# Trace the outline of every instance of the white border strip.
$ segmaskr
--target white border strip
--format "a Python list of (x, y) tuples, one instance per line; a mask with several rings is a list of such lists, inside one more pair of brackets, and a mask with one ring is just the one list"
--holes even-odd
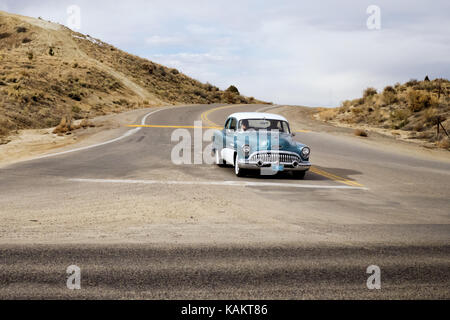
[(323, 189), (339, 189), (362, 190), (368, 190), (368, 188), (362, 187), (343, 186), (317, 185), (290, 183), (281, 183), (261, 182), (239, 181), (175, 181), (153, 180), (135, 180), (113, 179), (93, 179), (73, 178), (67, 180), (74, 182), (102, 183), (117, 184), (141, 184), (152, 185), (156, 184), (171, 185), (204, 185), (227, 186), (250, 187), (273, 187), (296, 188)]

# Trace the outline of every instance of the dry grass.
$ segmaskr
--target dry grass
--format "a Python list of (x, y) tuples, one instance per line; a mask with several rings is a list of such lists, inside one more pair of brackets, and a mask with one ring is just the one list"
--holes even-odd
[(333, 120), (336, 116), (338, 112), (336, 109), (323, 109), (319, 114), (320, 119), (324, 121), (328, 121)]
[(364, 137), (368, 137), (368, 135), (367, 131), (360, 129), (355, 129), (354, 131), (354, 135), (357, 136)]
[(450, 150), (450, 139), (448, 138), (445, 138), (441, 139), (441, 140), (437, 142), (438, 147), (445, 149), (446, 149)]
[[(208, 103), (259, 103), (257, 99), (244, 97), (237, 92), (223, 91), (208, 83), (204, 84), (183, 74), (178, 71), (129, 54), (103, 42), (73, 31), (63, 26), (36, 19), (28, 20), (22, 17), (0, 12), (0, 137), (18, 129), (54, 127), (61, 124), (61, 118), (86, 119), (101, 115), (157, 105)], [(66, 127), (62, 125), (57, 131), (62, 135)]]
[(375, 89), (371, 88), (364, 90), (362, 98), (344, 101), (339, 108), (319, 110), (319, 118), (325, 121), (333, 121), (350, 125), (360, 126), (364, 125), (377, 128), (410, 131), (409, 136), (414, 139), (421, 139), (433, 143), (437, 146), (444, 148), (446, 142), (440, 142), (436, 133), (436, 125), (438, 117), (446, 129), (450, 129), (450, 81), (443, 79), (437, 79), (430, 81), (422, 81), (412, 80), (402, 85), (398, 83), (394, 86), (388, 86), (379, 94)]

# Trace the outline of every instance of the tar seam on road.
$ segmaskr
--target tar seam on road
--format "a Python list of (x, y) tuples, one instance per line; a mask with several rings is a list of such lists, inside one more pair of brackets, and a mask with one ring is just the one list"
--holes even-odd
[(271, 187), (298, 188), (321, 189), (335, 189), (358, 190), (367, 190), (369, 188), (352, 186), (348, 186), (312, 185), (304, 184), (282, 183), (260, 182), (238, 181), (177, 181), (171, 180), (167, 181), (161, 180), (138, 180), (116, 179), (94, 179), (72, 178), (67, 181), (76, 182), (99, 183), (122, 184), (155, 184), (178, 185), (205, 185), (226, 186), (249, 187)]

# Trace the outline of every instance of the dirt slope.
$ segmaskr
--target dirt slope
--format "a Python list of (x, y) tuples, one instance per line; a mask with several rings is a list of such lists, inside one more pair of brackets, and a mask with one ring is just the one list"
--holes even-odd
[(97, 39), (73, 31), (61, 25), (38, 19), (11, 14), (0, 11), (0, 137), (19, 129), (52, 127), (57, 125), (63, 116), (71, 115), (74, 119), (87, 118), (131, 109), (168, 104), (213, 103), (249, 103), (258, 101), (230, 91), (222, 91), (209, 84), (204, 84), (177, 71), (129, 54)]
[[(351, 127), (396, 136), (401, 140), (410, 141), (415, 141), (427, 147), (438, 147), (450, 150), (450, 141), (442, 127), (450, 134), (450, 81), (443, 79), (428, 80), (428, 76), (424, 81), (411, 80), (404, 84), (397, 84), (385, 87), (381, 93), (373, 88), (367, 88), (364, 92), (362, 97), (357, 99), (344, 101), (341, 107), (333, 109), (324, 109), (318, 111), (317, 118), (341, 126)], [(438, 135), (437, 128), (438, 120), (442, 124)], [(365, 132), (358, 130), (357, 132)]]

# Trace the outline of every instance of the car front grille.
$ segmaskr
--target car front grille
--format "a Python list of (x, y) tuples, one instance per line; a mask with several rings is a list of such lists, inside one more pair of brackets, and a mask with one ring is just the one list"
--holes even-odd
[(272, 153), (268, 152), (266, 153), (259, 153), (251, 156), (250, 161), (256, 161), (254, 162), (260, 161), (265, 162), (276, 163), (274, 162), (287, 163), (291, 163), (294, 161), (301, 162), (301, 161), (300, 157), (294, 154), (286, 153)]

